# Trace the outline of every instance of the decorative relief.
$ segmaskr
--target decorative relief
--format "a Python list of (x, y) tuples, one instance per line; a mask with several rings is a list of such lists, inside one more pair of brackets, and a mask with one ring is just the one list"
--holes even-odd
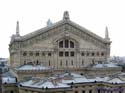
[(73, 33), (76, 35), (80, 36), (85, 40), (94, 44), (103, 48), (105, 48), (105, 44), (104, 44), (98, 40), (93, 38), (89, 35), (88, 35), (82, 31), (79, 30), (73, 27), (70, 27), (72, 30), (69, 31)]

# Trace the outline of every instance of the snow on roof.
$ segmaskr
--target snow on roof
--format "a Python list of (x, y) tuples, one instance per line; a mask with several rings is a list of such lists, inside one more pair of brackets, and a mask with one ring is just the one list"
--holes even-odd
[(114, 67), (120, 67), (115, 64), (111, 63), (107, 63), (105, 64), (97, 64), (92, 67), (97, 68), (101, 68)]
[(42, 70), (51, 69), (48, 67), (46, 67), (42, 65), (22, 65), (24, 66), (20, 66), (20, 67), (16, 69), (19, 70)]
[(15, 77), (11, 77), (7, 76), (9, 77), (2, 77), (2, 83), (8, 83), (6, 84), (11, 83), (16, 83), (16, 78)]
[(100, 81), (98, 82), (102, 81), (105, 82), (110, 78), (107, 76), (105, 77), (97, 77), (90, 79), (89, 80), (89, 81), (93, 82), (96, 81)]
[(125, 83), (125, 81), (124, 81), (119, 78), (114, 78), (106, 82), (113, 83)]
[(62, 73), (64, 74), (59, 74), (54, 76), (45, 78), (43, 79), (39, 78), (35, 78), (35, 77), (27, 81), (26, 81), (19, 83), (23, 86), (38, 88), (67, 88), (71, 86), (70, 83), (83, 83), (96, 82), (94, 81), (100, 82), (115, 83), (125, 83), (125, 81), (119, 78), (115, 77), (110, 77), (108, 76), (102, 77), (88, 78), (84, 76), (73, 73)]
[(41, 81), (37, 83), (33, 83), (36, 81), (32, 80), (27, 81), (22, 83), (19, 83), (23, 86), (33, 87), (42, 88), (63, 88), (70, 87), (70, 86), (66, 84), (60, 83), (59, 82), (55, 84), (51, 81), (42, 82), (44, 81), (41, 82)]

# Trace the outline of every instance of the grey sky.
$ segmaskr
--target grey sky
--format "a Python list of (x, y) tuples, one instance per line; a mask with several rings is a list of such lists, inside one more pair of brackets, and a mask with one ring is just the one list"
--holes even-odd
[(105, 27), (108, 26), (109, 30), (109, 35), (111, 39), (112, 43), (111, 48), (111, 55), (115, 55), (124, 56), (125, 46), (124, 39), (125, 41), (125, 0), (0, 0), (0, 40), (1, 44), (0, 49), (0, 57), (9, 57), (8, 45), (10, 41), (11, 34), (15, 34), (16, 28), (16, 21), (18, 20), (20, 23), (20, 35), (24, 35), (31, 32), (46, 26), (46, 23), (49, 18), (51, 19), (53, 23), (58, 21), (62, 19), (63, 15), (63, 13), (65, 10), (69, 11), (70, 19), (80, 25), (86, 28), (100, 36), (103, 37), (105, 36)]

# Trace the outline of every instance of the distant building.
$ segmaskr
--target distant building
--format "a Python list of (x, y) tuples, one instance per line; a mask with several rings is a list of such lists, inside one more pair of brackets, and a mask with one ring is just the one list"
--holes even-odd
[(7, 64), (8, 60), (7, 58), (0, 58), (0, 65), (2, 63)]
[[(108, 28), (106, 26), (105, 34), (105, 38), (103, 38), (97, 35), (83, 27), (82, 27), (70, 20), (69, 12), (65, 11), (62, 20), (58, 22), (54, 23), (52, 23), (50, 19), (47, 22), (47, 26), (38, 30), (23, 36), (20, 35), (19, 30), (19, 22), (17, 22), (16, 33), (15, 35), (12, 35), (11, 41), (9, 45), (10, 58), (11, 68), (15, 71), (18, 78), (17, 79), (18, 81), (16, 89), (18, 89), (19, 93), (110, 93), (123, 93), (125, 92), (124, 88), (125, 84), (125, 73), (121, 72), (122, 68), (112, 63), (109, 63), (108, 60), (110, 56), (110, 45), (111, 43), (108, 32)], [(12, 91), (8, 93), (17, 93), (18, 91), (12, 92)]]
[(8, 66), (7, 66), (5, 62), (2, 61), (0, 64), (0, 93), (18, 93), (17, 81), (17, 77), (13, 74), (14, 72), (10, 70)]

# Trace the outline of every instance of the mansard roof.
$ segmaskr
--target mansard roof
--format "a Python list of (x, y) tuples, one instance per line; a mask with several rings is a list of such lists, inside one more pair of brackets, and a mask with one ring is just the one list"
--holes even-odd
[[(105, 39), (97, 35), (85, 28), (70, 20), (69, 19), (65, 20), (64, 19), (55, 23), (50, 26), (45, 26), (47, 27), (42, 28), (30, 33), (20, 37), (20, 38), (17, 39), (19, 41), (25, 41), (26, 40), (34, 37), (45, 32), (58, 27), (62, 25), (68, 24), (69, 25), (73, 26), (73, 27), (78, 29), (82, 31), (92, 37), (104, 43), (111, 43), (111, 41)], [(16, 38), (14, 39), (16, 40)]]

